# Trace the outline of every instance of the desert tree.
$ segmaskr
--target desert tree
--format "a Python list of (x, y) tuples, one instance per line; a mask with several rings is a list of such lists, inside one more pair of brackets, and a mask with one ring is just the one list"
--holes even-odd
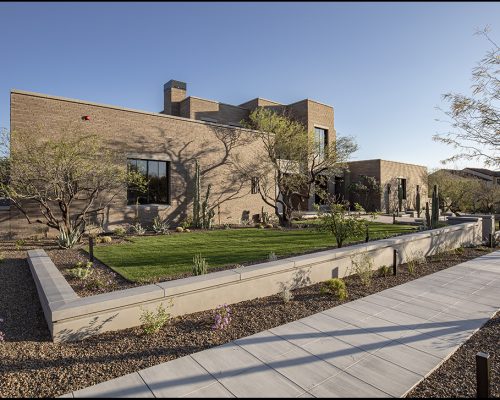
[(117, 196), (125, 193), (128, 183), (139, 191), (144, 190), (146, 183), (142, 175), (127, 169), (125, 154), (105, 146), (100, 135), (89, 133), (77, 125), (69, 124), (57, 130), (51, 130), (41, 125), (34, 125), (21, 130), (10, 132), (10, 152), (4, 159), (0, 173), (1, 180), (0, 187), (1, 195), (8, 199), (26, 218), (29, 223), (39, 223), (55, 229), (59, 232), (59, 243), (61, 247), (71, 247), (79, 241), (89, 221), (114, 201)]
[(279, 112), (265, 108), (257, 108), (250, 114), (249, 119), (245, 124), (246, 128), (254, 129), (258, 141), (261, 145), (253, 156), (253, 162), (245, 167), (247, 178), (252, 177), (258, 178), (258, 191), (263, 201), (274, 209), (281, 226), (289, 226), (291, 222), (292, 212), (297, 205), (308, 201), (309, 197), (316, 192), (319, 182), (325, 182), (345, 169), (348, 157), (358, 148), (352, 137), (340, 137), (321, 148), (319, 143), (314, 140), (314, 134), (308, 131), (304, 125), (285, 112)]
[(472, 72), (472, 93), (468, 95), (450, 92), (443, 95), (443, 100), (449, 103), (449, 109), (444, 113), (450, 118), (451, 132), (434, 135), (433, 140), (450, 145), (457, 149), (458, 153), (442, 161), (444, 163), (452, 162), (460, 159), (482, 161), (487, 166), (498, 168), (500, 164), (500, 111), (499, 107), (500, 93), (500, 48), (489, 36), (489, 27), (476, 33), (485, 37), (490, 43), (492, 47), (478, 63)]

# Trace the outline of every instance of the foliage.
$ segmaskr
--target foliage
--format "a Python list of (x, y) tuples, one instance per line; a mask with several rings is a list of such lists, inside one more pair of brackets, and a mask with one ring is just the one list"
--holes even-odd
[(379, 274), (379, 276), (383, 277), (387, 277), (390, 273), (391, 269), (391, 267), (386, 265), (382, 265), (378, 270)]
[(458, 153), (441, 162), (446, 163), (453, 162), (461, 159), (482, 161), (487, 166), (498, 168), (500, 164), (500, 111), (498, 102), (500, 98), (500, 48), (488, 35), (489, 27), (476, 33), (483, 35), (493, 46), (479, 62), (472, 72), (473, 83), (471, 95), (458, 94), (450, 92), (443, 95), (443, 100), (449, 103), (449, 110), (445, 111), (445, 115), (449, 117), (452, 130), (447, 133), (434, 135), (433, 139), (439, 142), (447, 144), (458, 150)]
[(194, 217), (188, 216), (180, 223), (180, 227), (184, 229), (186, 229), (192, 226), (193, 226), (193, 218)]
[(155, 233), (160, 234), (164, 234), (168, 233), (169, 225), (166, 221), (162, 220), (159, 216), (156, 216), (153, 220), (152, 228)]
[(205, 258), (203, 258), (198, 252), (193, 258), (193, 267), (192, 272), (194, 276), (206, 274), (208, 270), (208, 264)]
[(82, 232), (78, 229), (70, 230), (71, 231), (61, 230), (59, 232), (58, 239), (58, 243), (59, 247), (64, 249), (71, 248), (80, 240)]
[(26, 245), (26, 240), (24, 239), (17, 239), (15, 242), (16, 251), (17, 250), (19, 250)]
[(371, 285), (373, 274), (373, 261), (371, 257), (366, 253), (364, 253), (357, 256), (351, 258), (352, 268), (352, 272), (357, 275), (360, 279), (362, 284), (367, 287)]
[(180, 233), (184, 232), (184, 228), (181, 226), (177, 226), (179, 227), (176, 227), (175, 231)]
[(280, 294), (281, 298), (285, 304), (291, 301), (294, 297), (290, 287), (283, 285)]
[(111, 243), (112, 241), (112, 240), (111, 236), (102, 236), (101, 238), (101, 242), (104, 243)]
[(421, 265), (426, 264), (427, 261), (422, 250), (410, 250), (405, 256), (408, 271), (410, 275), (414, 275), (416, 271), (417, 266)]
[(348, 292), (345, 283), (342, 279), (338, 278), (334, 278), (324, 281), (319, 291), (323, 294), (327, 293), (332, 294), (340, 300), (345, 300), (348, 296)]
[(217, 307), (214, 311), (214, 324), (212, 327), (213, 330), (222, 330), (226, 329), (230, 325), (232, 318), (231, 310), (227, 304)]
[(68, 272), (72, 277), (77, 279), (84, 280), (88, 278), (93, 272), (92, 265), (93, 267), (93, 263), (89, 261), (84, 266), (83, 262), (78, 262), (75, 266), (74, 268), (68, 270)]
[(269, 253), (268, 257), (269, 261), (276, 261), (278, 258), (275, 253), (274, 251), (273, 251)]
[(143, 235), (146, 233), (146, 229), (143, 227), (139, 221), (138, 221), (134, 223), (134, 224), (130, 226), (130, 231), (134, 234), (139, 235)]
[(352, 183), (349, 187), (350, 192), (352, 193), (354, 201), (358, 201), (365, 211), (375, 211), (376, 209), (375, 201), (380, 198), (381, 192), (381, 187), (379, 183), (375, 177), (368, 176), (364, 175), (360, 175), (359, 182)]
[[(143, 325), (143, 330), (145, 334), (153, 334), (158, 333), (161, 329), (169, 320), (171, 315), (164, 307), (162, 303), (160, 303), (157, 308), (155, 312), (143, 310), (141, 314), (140, 319)], [(172, 299), (167, 307), (171, 308), (173, 304)]]
[(320, 222), (318, 229), (329, 232), (335, 237), (338, 247), (340, 248), (346, 240), (363, 234), (365, 230), (365, 220), (360, 218), (358, 215), (349, 215), (348, 211), (348, 207), (346, 203), (336, 203), (332, 200), (328, 202), (328, 212), (324, 212), (317, 208)]
[[(123, 189), (125, 185), (134, 183), (138, 188), (144, 189), (145, 183), (143, 177), (139, 174), (127, 171), (126, 165), (123, 161), (125, 155), (114, 149), (105, 146), (101, 135), (91, 133), (81, 126), (72, 124), (54, 131), (50, 130), (41, 123), (11, 133), (10, 138), (11, 152), (7, 159), (0, 165), (0, 195), (9, 199), (14, 206), (19, 209), (29, 222), (44, 224), (59, 231), (59, 243), (63, 248), (71, 247), (78, 242), (85, 229), (88, 222), (107, 207)], [(33, 206), (38, 205), (37, 218), (33, 221)]]
[(122, 227), (118, 227), (114, 229), (113, 232), (116, 236), (122, 237), (125, 236), (126, 232), (124, 228)]
[(304, 203), (318, 189), (316, 183), (321, 179), (327, 179), (345, 169), (347, 158), (358, 148), (352, 138), (338, 138), (330, 141), (324, 150), (318, 151), (318, 145), (315, 141), (313, 132), (308, 132), (302, 123), (294, 119), (285, 112), (277, 112), (267, 108), (257, 108), (249, 115), (249, 121), (244, 123), (245, 127), (256, 130), (255, 135), (264, 149), (259, 146), (258, 152), (251, 155), (252, 163), (246, 166), (242, 171), (243, 176), (248, 180), (255, 176), (259, 180), (258, 191), (263, 201), (269, 206), (273, 208), (281, 226), (290, 226), (294, 202)]

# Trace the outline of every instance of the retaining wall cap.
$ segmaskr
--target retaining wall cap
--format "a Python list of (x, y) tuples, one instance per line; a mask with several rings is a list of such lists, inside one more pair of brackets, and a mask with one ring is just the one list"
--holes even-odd
[(41, 257), (48, 257), (47, 253), (42, 249), (36, 249), (32, 250), (27, 250), (28, 258)]
[(207, 288), (240, 280), (240, 269), (230, 270), (220, 271), (203, 275), (195, 276), (181, 279), (158, 283), (157, 285), (165, 290), (165, 296), (170, 296), (178, 294), (185, 293), (201, 289)]
[(296, 265), (294, 261), (289, 258), (285, 259), (268, 262), (247, 266), (240, 269), (239, 268), (241, 279), (245, 279), (250, 278), (256, 276), (262, 276), (270, 274), (278, 273), (286, 270), (295, 269)]
[(149, 301), (159, 299), (164, 297), (164, 290), (154, 283), (149, 285), (142, 286), (116, 291), (80, 298), (76, 300), (62, 304), (52, 310), (52, 315), (53, 321), (59, 321), (63, 319), (71, 318), (103, 311)]

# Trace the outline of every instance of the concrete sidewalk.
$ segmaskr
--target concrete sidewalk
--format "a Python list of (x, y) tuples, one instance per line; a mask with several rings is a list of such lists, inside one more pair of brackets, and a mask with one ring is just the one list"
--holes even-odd
[(500, 250), (410, 282), (281, 326), (217, 347), (206, 350), (68, 394), (64, 397), (402, 397), (436, 368), (500, 309)]

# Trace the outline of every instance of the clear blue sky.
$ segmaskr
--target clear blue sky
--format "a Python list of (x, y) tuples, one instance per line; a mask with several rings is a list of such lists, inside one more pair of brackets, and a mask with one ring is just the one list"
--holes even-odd
[(236, 105), (257, 96), (288, 104), (308, 97), (335, 107), (335, 124), (338, 135), (354, 135), (360, 147), (354, 159), (381, 158), (438, 167), (440, 160), (452, 153), (452, 149), (432, 141), (432, 134), (447, 130), (447, 125), (434, 120), (444, 116), (434, 107), (444, 106), (440, 95), (448, 91), (470, 92), (471, 70), (490, 47), (484, 38), (473, 35), (475, 29), (490, 25), (492, 38), (500, 42), (500, 3), (108, 3), (0, 3), (0, 48), (2, 59), (0, 72), (0, 126), (9, 128), (9, 92), (13, 88), (151, 111), (161, 111), (163, 103), (163, 84), (171, 78), (187, 82), (189, 94)]

